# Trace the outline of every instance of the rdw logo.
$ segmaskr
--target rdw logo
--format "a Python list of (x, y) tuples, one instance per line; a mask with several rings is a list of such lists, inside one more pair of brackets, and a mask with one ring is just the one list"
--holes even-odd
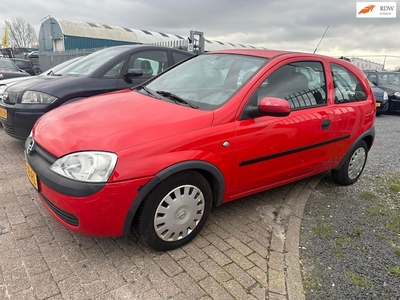
[(373, 9), (377, 6), (373, 5), (369, 5), (365, 7), (358, 12), (358, 14), (365, 14), (373, 11)]

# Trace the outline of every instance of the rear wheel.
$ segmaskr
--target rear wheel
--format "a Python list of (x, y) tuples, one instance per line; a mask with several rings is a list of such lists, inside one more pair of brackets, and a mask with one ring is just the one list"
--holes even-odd
[(194, 171), (187, 171), (173, 175), (166, 179), (159, 184), (154, 189), (146, 198), (138, 216), (138, 225), (137, 229), (141, 239), (151, 247), (157, 250), (166, 251), (182, 246), (194, 238), (199, 232), (204, 225), (211, 209), (212, 199), (212, 193), (210, 185), (202, 175)]
[(346, 159), (346, 160), (340, 169), (336, 170), (332, 170), (332, 176), (336, 182), (342, 185), (348, 185), (352, 184), (357, 181), (361, 174), (363, 170), (367, 159), (368, 149), (367, 145), (364, 141), (360, 141), (353, 149), (350, 155)]

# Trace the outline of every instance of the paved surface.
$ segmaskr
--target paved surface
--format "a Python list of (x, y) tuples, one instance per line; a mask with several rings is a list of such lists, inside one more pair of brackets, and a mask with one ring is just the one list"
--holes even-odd
[(184, 247), (166, 253), (153, 251), (137, 241), (137, 236), (114, 238), (92, 238), (72, 233), (54, 220), (43, 206), (26, 176), (22, 142), (9, 137), (0, 125), (0, 299), (212, 299), (269, 299), (273, 300), (288, 299), (293, 300), (304, 299), (299, 264), (299, 236), (301, 219), (305, 203), (321, 177), (315, 177), (226, 204), (213, 210), (208, 221), (198, 237)]

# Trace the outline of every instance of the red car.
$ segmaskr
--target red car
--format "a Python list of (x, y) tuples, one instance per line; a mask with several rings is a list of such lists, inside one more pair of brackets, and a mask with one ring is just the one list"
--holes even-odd
[(138, 87), (93, 97), (57, 108), (39, 119), (26, 143), (27, 171), (30, 179), (45, 206), (58, 221), (71, 230), (82, 234), (94, 236), (116, 236), (128, 234), (133, 227), (148, 245), (159, 250), (167, 250), (179, 247), (190, 241), (202, 228), (212, 207), (249, 195), (330, 170), (338, 184), (347, 185), (356, 182), (362, 172), (375, 136), (374, 126), (376, 106), (372, 91), (362, 71), (352, 64), (342, 60), (313, 54), (264, 50), (228, 50), (202, 54), (173, 67)]

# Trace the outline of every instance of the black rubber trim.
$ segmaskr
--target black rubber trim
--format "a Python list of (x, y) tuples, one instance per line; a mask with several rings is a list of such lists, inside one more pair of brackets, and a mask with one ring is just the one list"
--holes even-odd
[(56, 206), (51, 202), (42, 194), (40, 194), (40, 195), (43, 200), (52, 211), (61, 219), (65, 222), (73, 226), (77, 226), (79, 225), (79, 221), (77, 217), (76, 216), (66, 212), (62, 210)]
[(239, 163), (239, 166), (245, 166), (272, 159), (288, 155), (307, 150), (319, 147), (333, 143), (342, 140), (350, 138), (350, 135), (346, 135), (338, 138), (319, 143), (303, 147), (290, 150), (278, 153), (271, 155), (260, 157), (244, 161)]
[(217, 198), (214, 205), (218, 206), (222, 204), (223, 197), (225, 193), (225, 182), (222, 174), (220, 170), (215, 166), (207, 162), (201, 161), (185, 161), (171, 166), (161, 171), (154, 177), (144, 186), (140, 187), (138, 196), (134, 200), (127, 214), (125, 221), (123, 230), (122, 235), (126, 236), (130, 233), (133, 219), (138, 209), (147, 196), (150, 191), (154, 189), (156, 185), (166, 178), (176, 173), (186, 170), (201, 170), (206, 171), (214, 176), (217, 182), (218, 187), (218, 191)]
[(105, 185), (105, 183), (96, 183), (80, 182), (63, 177), (51, 171), (50, 170), (50, 166), (58, 159), (49, 153), (36, 143), (35, 142), (32, 149), (29, 153), (27, 150), (32, 141), (32, 137), (27, 137), (25, 144), (25, 152), (27, 161), (38, 177), (39, 181), (43, 182), (48, 187), (57, 192), (68, 196), (79, 197), (84, 197), (92, 195), (101, 190)]
[(372, 128), (365, 132), (359, 137), (356, 140), (353, 144), (352, 147), (350, 147), (347, 153), (341, 162), (334, 170), (339, 170), (347, 160), (348, 157), (353, 154), (354, 150), (353, 148), (357, 145), (360, 140), (368, 139), (369, 138), (371, 139), (371, 143), (368, 143), (367, 141), (367, 145), (369, 148), (372, 144), (375, 138), (375, 129), (373, 126)]

